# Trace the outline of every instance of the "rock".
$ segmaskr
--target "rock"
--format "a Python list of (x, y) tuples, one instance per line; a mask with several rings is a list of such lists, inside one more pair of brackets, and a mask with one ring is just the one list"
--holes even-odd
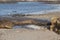
[(60, 17), (52, 17), (51, 19), (51, 23), (50, 30), (53, 31), (54, 31), (60, 34), (60, 30), (59, 32), (60, 28)]

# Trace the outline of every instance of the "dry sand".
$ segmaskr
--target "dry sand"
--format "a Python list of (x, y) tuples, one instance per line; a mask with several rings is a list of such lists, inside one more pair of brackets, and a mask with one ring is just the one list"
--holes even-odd
[(5, 30), (1, 29), (0, 32), (0, 40), (60, 40), (60, 36), (55, 33), (51, 31), (47, 30), (43, 31), (45, 30), (33, 30), (21, 29), (7, 29), (9, 30), (3, 29)]

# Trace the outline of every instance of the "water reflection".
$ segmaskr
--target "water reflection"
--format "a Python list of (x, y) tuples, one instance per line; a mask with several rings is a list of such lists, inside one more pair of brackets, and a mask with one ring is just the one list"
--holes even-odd
[(18, 29), (23, 28), (27, 29), (38, 30), (40, 29), (40, 26), (36, 25), (23, 25), (19, 26), (14, 26), (13, 29)]

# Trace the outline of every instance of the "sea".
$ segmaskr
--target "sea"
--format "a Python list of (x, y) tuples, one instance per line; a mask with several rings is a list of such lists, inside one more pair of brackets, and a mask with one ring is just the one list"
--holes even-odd
[[(13, 14), (44, 14), (49, 12), (53, 12), (60, 11), (60, 4), (46, 4), (43, 2), (17, 2), (15, 3), (0, 3), (0, 16)], [(24, 25), (22, 26), (15, 26), (14, 29), (19, 28), (25, 28), (23, 27), (27, 28), (38, 29), (40, 29), (39, 26), (35, 25)]]
[(42, 2), (18, 2), (14, 3), (0, 3), (0, 16), (3, 15), (18, 14), (43, 14), (49, 12), (59, 11), (60, 9), (60, 4), (45, 4)]

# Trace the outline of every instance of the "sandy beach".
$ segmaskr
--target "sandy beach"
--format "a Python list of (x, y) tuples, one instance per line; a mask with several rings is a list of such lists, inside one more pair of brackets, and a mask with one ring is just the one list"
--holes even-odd
[[(32, 30), (26, 29), (22, 28), (24, 29), (0, 29), (0, 40), (60, 40), (60, 35), (59, 35), (52, 31), (50, 31), (47, 29), (42, 29), (42, 28), (39, 30)], [(51, 20), (51, 18), (55, 16), (59, 16), (60, 14), (60, 12), (52, 12), (54, 13), (46, 14), (42, 14), (39, 16), (25, 16), (22, 18), (29, 18), (42, 19)]]

